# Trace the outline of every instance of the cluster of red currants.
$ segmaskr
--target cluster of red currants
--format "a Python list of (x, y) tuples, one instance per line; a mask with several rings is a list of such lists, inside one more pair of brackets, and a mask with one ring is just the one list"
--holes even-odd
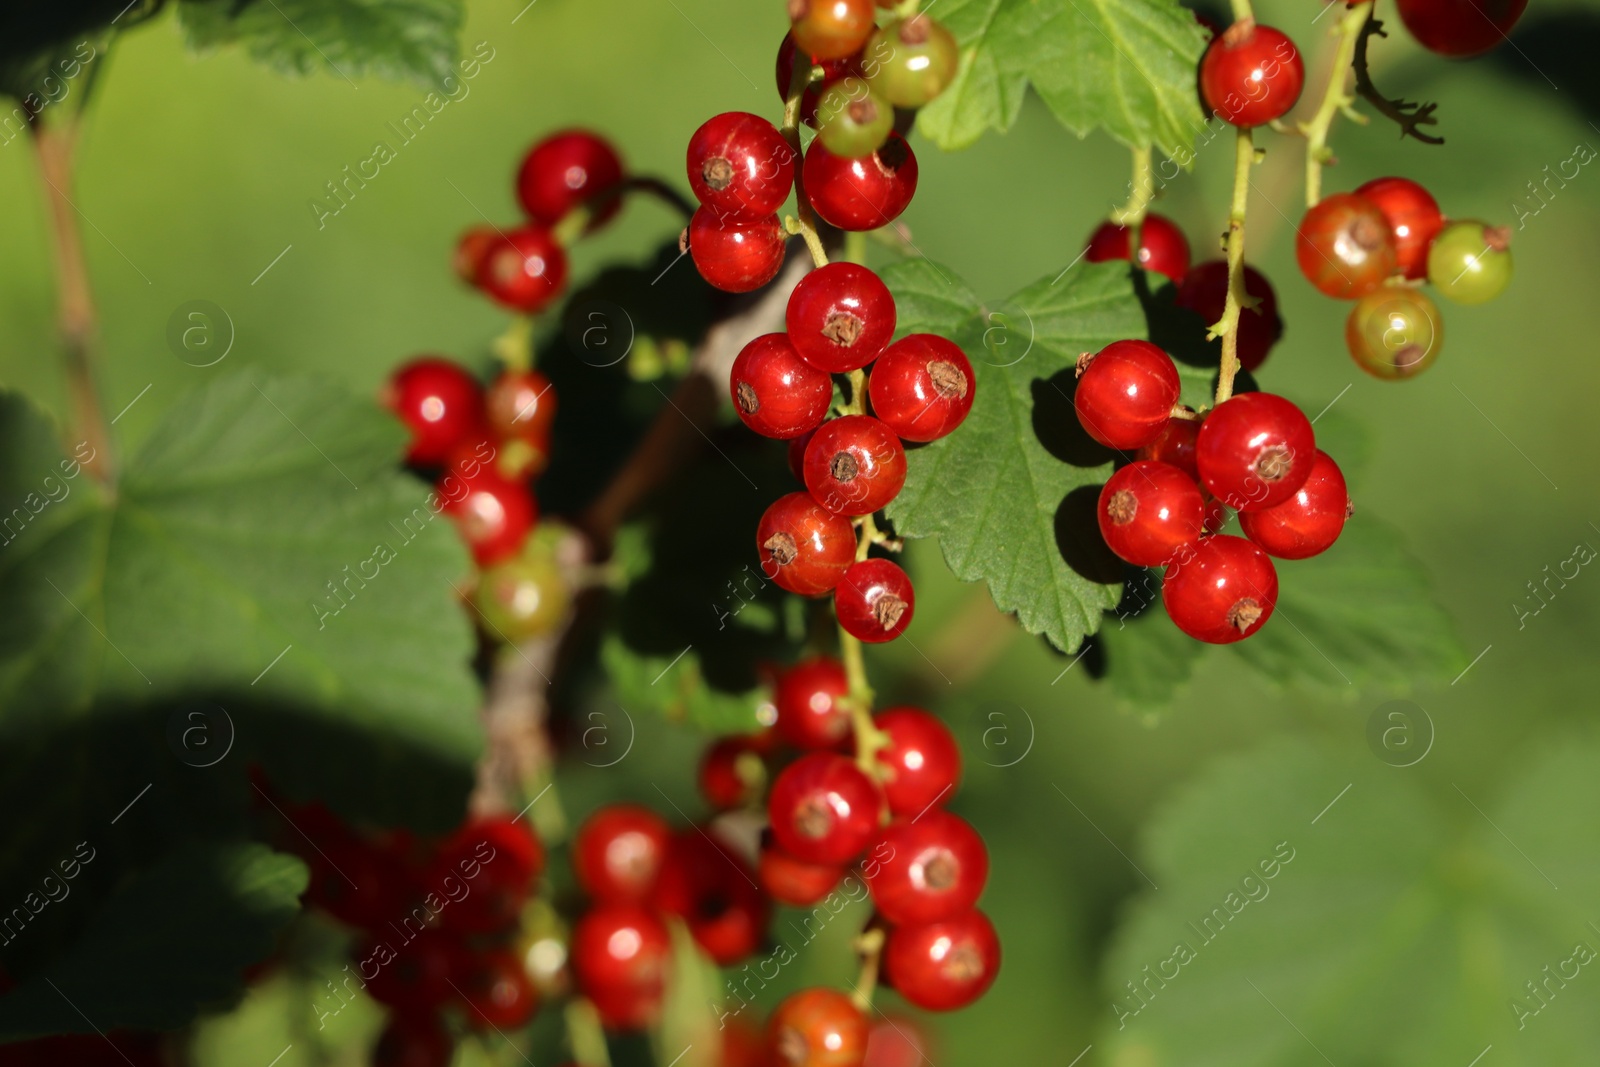
[[(897, 636), (910, 624), (914, 603), (909, 577), (891, 560), (864, 557), (850, 518), (871, 515), (891, 502), (905, 483), (906, 455), (902, 441), (927, 442), (947, 435), (966, 418), (975, 397), (975, 380), (970, 362), (956, 344), (934, 334), (910, 334), (891, 344), (897, 318), (893, 295), (873, 271), (850, 262), (835, 262), (807, 274), (794, 289), (787, 304), (786, 331), (753, 339), (734, 359), (729, 386), (735, 408), (746, 425), (764, 436), (790, 440), (790, 466), (807, 491), (783, 495), (766, 510), (757, 528), (757, 543), (764, 574), (785, 590), (810, 597), (833, 593), (836, 613), (845, 631), (866, 642), (884, 642)], [(856, 407), (828, 420), (834, 394), (833, 374), (850, 374)], [(871, 363), (873, 370), (864, 388), (859, 372)], [(872, 415), (865, 414), (863, 400), (870, 400)]]
[(717, 115), (701, 126), (690, 140), (687, 152), (687, 176), (699, 206), (681, 240), (704, 279), (721, 290), (746, 293), (776, 277), (784, 258), (787, 232), (778, 214), (793, 187), (822, 221), (844, 232), (872, 230), (892, 223), (911, 201), (917, 185), (917, 159), (903, 135), (915, 110), (937, 97), (954, 77), (960, 56), (951, 33), (924, 13), (894, 18), (876, 27), (876, 0), (790, 0), (791, 30), (780, 45), (776, 66), (779, 96), (794, 103), (793, 121), (814, 127), (818, 133), (801, 160), (797, 127), (788, 128), (793, 139), (761, 117), (740, 111)]
[(592, 232), (616, 214), (627, 186), (622, 161), (610, 142), (588, 131), (571, 130), (554, 133), (532, 146), (516, 175), (516, 195), (529, 221), (505, 231), (493, 225), (475, 226), (460, 237), (453, 264), (458, 275), (502, 306), (524, 314), (534, 314), (550, 306), (564, 291), (569, 273), (563, 240), (578, 237), (558, 225), (575, 217), (583, 233)]
[(1353, 192), (1328, 195), (1307, 212), (1297, 231), (1296, 254), (1301, 271), (1319, 291), (1334, 298), (1358, 300), (1345, 325), (1347, 345), (1357, 364), (1377, 378), (1394, 379), (1411, 377), (1431, 366), (1442, 346), (1443, 328), (1436, 305), (1417, 285), (1424, 280), (1448, 299), (1464, 305), (1482, 304), (1500, 295), (1511, 279), (1510, 229), (1473, 221), (1446, 221), (1435, 198), (1419, 183), (1399, 176), (1369, 180)]
[(374, 1066), (445, 1067), (452, 1059), (457, 1030), (519, 1029), (534, 1016), (539, 999), (519, 942), (523, 910), (544, 868), (544, 849), (526, 825), (508, 816), (474, 817), (440, 841), (421, 840), (402, 830), (368, 836), (345, 824), (321, 804), (281, 805), (286, 818), (281, 835), (285, 847), (300, 854), (312, 872), (306, 900), (360, 933), (335, 992), (338, 1001), (331, 1014), (360, 989), (391, 1013), (373, 1053)]
[[(1201, 415), (1179, 406), (1180, 380), (1171, 358), (1156, 345), (1140, 340), (1120, 340), (1080, 359), (1074, 403), (1079, 422), (1091, 437), (1110, 448), (1137, 452), (1137, 460), (1117, 470), (1101, 489), (1097, 520), (1106, 543), (1119, 558), (1140, 567), (1166, 567), (1161, 596), (1167, 612), (1179, 629), (1198, 640), (1224, 644), (1250, 636), (1265, 624), (1277, 604), (1278, 580), (1270, 556), (1301, 560), (1326, 550), (1338, 537), (1351, 510), (1346, 484), (1336, 463), (1316, 447), (1312, 426), (1297, 406), (1276, 394), (1248, 393), (1233, 396)], [(1237, 511), (1245, 537), (1220, 534), (1230, 508)]]
[(404, 364), (393, 373), (383, 392), (383, 403), (403, 421), (411, 433), (405, 460), (415, 467), (438, 472), (429, 504), (454, 521), (480, 569), (474, 600), (478, 616), (492, 636), (510, 642), (548, 632), (565, 614), (569, 600), (549, 547), (532, 536), (540, 515), (531, 484), (548, 466), (551, 430), (556, 410), (556, 395), (547, 377), (535, 369), (502, 371), (486, 388), (464, 367), (443, 357), (422, 357)]

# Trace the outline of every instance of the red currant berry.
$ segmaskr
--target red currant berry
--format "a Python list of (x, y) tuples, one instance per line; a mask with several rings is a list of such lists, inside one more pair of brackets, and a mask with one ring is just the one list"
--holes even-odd
[(651, 910), (629, 905), (600, 905), (583, 916), (573, 929), (570, 951), (576, 985), (594, 1003), (606, 1028), (617, 1030), (639, 1030), (649, 1026), (659, 1017), (665, 974), (669, 963), (670, 941), (667, 929)]
[(981, 911), (972, 910), (954, 919), (927, 924), (894, 927), (889, 931), (884, 948), (884, 970), (894, 989), (912, 1004), (930, 1011), (945, 1011), (964, 1007), (979, 998), (992, 985), (1000, 965), (1000, 943), (991, 923)]
[(885, 26), (875, 33), (863, 53), (862, 65), (875, 91), (895, 107), (920, 108), (938, 97), (955, 77), (960, 63), (959, 46), (950, 31), (923, 12)]
[(479, 225), (470, 228), (462, 234), (458, 241), (452, 260), (453, 270), (460, 279), (469, 284), (476, 284), (480, 268), (484, 258), (499, 238), (499, 233), (493, 226)]
[(754, 870), (730, 847), (699, 828), (691, 828), (675, 836), (652, 900), (659, 911), (682, 919), (697, 942), (719, 965), (728, 966), (752, 954), (764, 939), (770, 918), (770, 904), (758, 887)]
[(1137, 449), (1159, 438), (1182, 391), (1178, 373), (1170, 357), (1157, 346), (1141, 339), (1114, 341), (1095, 355), (1080, 358), (1074, 404), (1078, 419), (1087, 433), (1098, 442), (1114, 449)]
[(856, 55), (814, 63), (813, 57), (803, 54), (796, 48), (792, 34), (786, 34), (780, 46), (775, 67), (779, 100), (787, 102), (797, 57), (809, 71), (812, 66), (821, 66), (824, 73), (820, 83), (809, 83), (803, 94), (799, 118), (806, 124), (815, 126), (817, 105), (824, 90), (842, 78), (860, 73)]
[(1171, 619), (1180, 630), (1198, 640), (1216, 644), (1232, 643), (1249, 636), (1265, 624), (1275, 608), (1278, 591), (1277, 573), (1270, 559), (1260, 548), (1243, 538), (1227, 535), (1213, 535), (1198, 542), (1168, 566), (1162, 590), (1163, 603)]
[(789, 197), (796, 154), (782, 134), (766, 119), (744, 112), (727, 112), (709, 119), (692, 136), (687, 147), (687, 170), (692, 192), (701, 204), (727, 214), (763, 216), (777, 212)]
[(785, 236), (777, 215), (754, 218), (723, 214), (702, 205), (696, 210), (683, 239), (698, 271), (709, 284), (724, 291), (739, 293), (755, 290), (773, 279), (782, 267), (785, 251)]
[(1196, 419), (1171, 418), (1158, 438), (1140, 449), (1137, 454), (1137, 460), (1158, 462), (1176, 467), (1198, 483), (1199, 477), (1195, 454), (1198, 435), (1201, 423)]
[(828, 374), (802, 359), (787, 334), (769, 333), (756, 338), (744, 346), (734, 361), (730, 377), (730, 391), (735, 409), (744, 423), (755, 432), (770, 438), (791, 439), (816, 428), (826, 415), (832, 402), (833, 384)]
[(817, 864), (847, 864), (860, 854), (878, 833), (883, 804), (876, 785), (848, 757), (828, 752), (815, 752), (801, 757), (779, 774), (769, 795), (768, 812), (776, 844), (796, 859)]
[[(1260, 366), (1283, 334), (1284, 326), (1276, 304), (1275, 292), (1266, 278), (1248, 265), (1243, 265), (1243, 283), (1247, 295), (1259, 301), (1254, 307), (1241, 309), (1238, 330), (1238, 357), (1243, 368), (1252, 371)], [(1225, 260), (1214, 260), (1194, 266), (1178, 290), (1177, 304), (1198, 314), (1208, 327), (1223, 318), (1228, 287), (1228, 268)], [(1213, 344), (1220, 351), (1220, 339)]]
[(449, 876), (462, 878), (477, 870), (470, 895), (446, 908), (439, 919), (442, 928), (459, 933), (495, 933), (513, 927), (544, 866), (544, 850), (526, 823), (509, 816), (477, 817), (456, 831), (441, 845), (433, 864), (437, 881)]
[(873, 854), (888, 857), (874, 864), (866, 878), (875, 906), (884, 919), (893, 924), (920, 924), (957, 918), (973, 907), (986, 885), (989, 867), (988, 854), (981, 837), (964, 819), (942, 810), (932, 810), (915, 819), (893, 822), (884, 831)]
[(843, 744), (851, 734), (851, 719), (841, 700), (849, 691), (848, 677), (839, 661), (825, 657), (817, 657), (800, 662), (782, 673), (775, 684), (774, 702), (777, 711), (776, 732), (788, 744), (801, 749), (834, 749)]
[(1398, 269), (1407, 279), (1420, 280), (1427, 276), (1428, 247), (1444, 226), (1444, 220), (1437, 201), (1423, 186), (1409, 179), (1398, 177), (1373, 179), (1357, 188), (1355, 194), (1365, 198), (1378, 207), (1388, 224), (1394, 238)]
[(1203, 421), (1196, 444), (1197, 465), (1203, 483), (1212, 494), (1228, 506), (1242, 512), (1263, 510), (1287, 501), (1304, 482), (1314, 461), (1315, 443), (1312, 426), (1295, 404), (1279, 396), (1263, 393), (1239, 394), (1217, 406)]
[(865, 415), (848, 415), (828, 421), (819, 428), (807, 448), (803, 467), (807, 489), (818, 503), (831, 511), (850, 516), (865, 515), (877, 511), (893, 500), (903, 486), (906, 472), (906, 456), (899, 438), (880, 420)]
[(1206, 510), (1200, 488), (1192, 477), (1173, 465), (1141, 460), (1117, 470), (1104, 485), (1098, 500), (1098, 524), (1106, 543), (1119, 558), (1136, 566), (1152, 567), (1165, 565), (1179, 549), (1200, 538)]
[(876, 752), (875, 758), (882, 767), (882, 787), (891, 815), (916, 818), (934, 805), (948, 799), (960, 779), (962, 763), (959, 747), (950, 731), (938, 718), (919, 708), (899, 705), (874, 716), (874, 725), (888, 736), (888, 743)]
[(859, 52), (875, 28), (875, 0), (788, 0), (788, 14), (792, 22), (791, 36), (797, 47), (819, 61), (844, 58)]
[(1355, 299), (1377, 288), (1396, 271), (1398, 261), (1394, 235), (1384, 214), (1372, 201), (1352, 193), (1329, 195), (1307, 212), (1297, 232), (1296, 257), (1302, 273), (1323, 294), (1340, 299)]
[(613, 804), (599, 809), (587, 819), (577, 833), (573, 848), (573, 869), (580, 886), (595, 900), (607, 903), (635, 902), (645, 899), (652, 891), (666, 858), (671, 832), (664, 820), (648, 809), (633, 804)]
[(1309, 475), (1299, 490), (1288, 501), (1266, 510), (1241, 513), (1240, 520), (1243, 531), (1250, 540), (1273, 556), (1284, 559), (1305, 559), (1327, 550), (1337, 540), (1351, 511), (1351, 504), (1345, 480), (1336, 463), (1325, 453), (1318, 449)]
[(881, 148), (870, 155), (857, 158), (838, 157), (815, 141), (806, 152), (802, 175), (806, 193), (817, 215), (840, 230), (859, 231), (876, 229), (889, 224), (903, 212), (915, 193), (918, 171), (916, 157), (900, 133), (893, 133)]
[(764, 513), (757, 529), (757, 545), (761, 560), (762, 573), (785, 590), (805, 596), (820, 596), (835, 588), (855, 558), (856, 538), (849, 519), (821, 507), (808, 493), (790, 493), (776, 500)]
[(547, 449), (557, 405), (557, 398), (549, 379), (537, 370), (517, 371), (505, 370), (493, 381), (485, 392), (484, 407), (488, 429), (501, 440), (525, 440)]
[(808, 273), (795, 287), (787, 304), (786, 329), (795, 347), (807, 362), (825, 373), (846, 373), (868, 365), (883, 352), (896, 328), (896, 309), (892, 294), (874, 271), (850, 262), (834, 262)]
[(775, 1008), (767, 1024), (767, 1044), (769, 1063), (776, 1067), (862, 1067), (869, 1029), (865, 1015), (846, 994), (823, 988), (810, 988), (789, 996)]
[[(523, 160), (517, 176), (517, 197), (529, 218), (545, 226), (551, 226), (574, 208), (621, 184), (625, 169), (616, 151), (608, 141), (588, 131), (570, 130), (552, 134), (534, 145)], [(595, 229), (616, 214), (620, 207), (619, 197), (600, 205), (589, 229)]]
[(974, 400), (976, 383), (971, 364), (958, 346), (939, 335), (921, 333), (908, 335), (888, 347), (875, 363), (868, 388), (874, 414), (902, 439), (921, 442), (936, 440), (955, 430), (966, 419)]
[(1361, 298), (1352, 309), (1346, 323), (1347, 347), (1356, 363), (1366, 372), (1381, 379), (1394, 380), (1412, 377), (1431, 367), (1442, 349), (1443, 322), (1436, 306), (1426, 294), (1415, 288), (1385, 286)]
[(404, 1011), (433, 1011), (452, 997), (451, 981), (460, 969), (460, 943), (455, 936), (436, 930), (425, 929), (417, 933), (410, 941), (394, 944), (382, 937), (357, 948), (354, 957), (359, 967), (372, 966), (377, 973), (367, 981), (366, 991), (373, 999), (387, 1006)]
[(392, 1014), (373, 1049), (372, 1067), (449, 1067), (454, 1055), (454, 1043), (436, 1015), (430, 1012)]
[(412, 434), (406, 458), (410, 462), (420, 464), (442, 463), (454, 447), (480, 430), (483, 396), (478, 382), (460, 365), (440, 357), (423, 357), (408, 362), (394, 371), (381, 395), (382, 403), (402, 419)]
[[(1148, 214), (1139, 227), (1140, 233), (1138, 260), (1140, 268), (1161, 273), (1178, 283), (1182, 283), (1192, 260), (1189, 245), (1181, 229), (1169, 219), (1157, 214)], [(1085, 259), (1090, 263), (1130, 260), (1130, 236), (1133, 228), (1107, 221), (1096, 229), (1088, 240)]]
[(537, 503), (524, 482), (507, 479), (492, 467), (484, 466), (470, 479), (452, 472), (442, 476), (434, 489), (442, 501), (442, 510), (455, 521), (476, 562), (482, 567), (516, 556), (538, 519)]
[(706, 749), (698, 769), (697, 780), (701, 792), (711, 806), (719, 811), (747, 806), (759, 798), (766, 782), (767, 770), (757, 742), (750, 735), (730, 735), (719, 739)]
[(566, 284), (568, 268), (565, 252), (544, 227), (537, 224), (530, 224), (507, 232), (488, 250), (480, 265), (476, 284), (490, 297), (507, 308), (527, 314), (533, 314), (547, 307), (560, 295)]
[(809, 908), (828, 896), (840, 882), (844, 874), (844, 868), (840, 865), (807, 863), (794, 858), (775, 845), (769, 844), (761, 849), (758, 876), (761, 887), (774, 901), (792, 906)]
[(932, 1064), (935, 1048), (929, 1036), (916, 1021), (905, 1015), (895, 1014), (883, 1016), (872, 1023), (862, 1067), (920, 1067), (924, 1064)]
[(1526, 8), (1528, 0), (1399, 0), (1398, 9), (1402, 20), (1415, 39), (1426, 48), (1436, 53), (1453, 57), (1473, 56), (1489, 50), (1505, 39)]
[(523, 1027), (531, 1020), (538, 1006), (537, 997), (519, 955), (503, 950), (494, 950), (480, 955), (469, 964), (460, 983), (466, 1024), (475, 1029), (514, 1030)]
[(835, 612), (841, 627), (859, 640), (870, 643), (887, 642), (899, 636), (909, 626), (914, 613), (915, 599), (911, 580), (898, 565), (886, 559), (874, 558), (852, 564), (834, 591)]
[(1275, 28), (1262, 26), (1247, 18), (1235, 23), (1208, 46), (1200, 65), (1201, 92), (1208, 107), (1225, 121), (1239, 128), (1261, 126), (1285, 115), (1301, 97), (1305, 74), (1302, 57), (1291, 39)]

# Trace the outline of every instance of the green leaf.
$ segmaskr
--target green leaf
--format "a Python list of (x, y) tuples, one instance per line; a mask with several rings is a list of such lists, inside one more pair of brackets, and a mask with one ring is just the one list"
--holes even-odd
[(1159, 603), (1160, 581), (1158, 574), (1140, 570), (1138, 587), (1149, 606), (1134, 618), (1108, 618), (1095, 637), (1105, 651), (1105, 678), (1114, 693), (1133, 704), (1144, 707), (1168, 704), (1190, 677), (1205, 649), (1203, 644), (1189, 638), (1174, 626)]
[(1038, 282), (990, 310), (947, 270), (923, 260), (909, 260), (890, 267), (883, 276), (896, 296), (901, 332), (936, 332), (955, 340), (973, 360), (977, 386), (973, 411), (957, 433), (909, 453), (907, 485), (888, 511), (898, 533), (909, 537), (938, 536), (945, 559), (960, 580), (986, 580), (999, 609), (1015, 613), (1026, 631), (1043, 634), (1058, 648), (1071, 652), (1099, 626), (1102, 612), (1116, 605), (1121, 589), (1122, 566), (1107, 552), (1095, 526), (1092, 509), (1112, 454), (1084, 436), (1070, 406), (1077, 356), (1120, 338), (1145, 336), (1145, 322), (1124, 266), (1105, 264), (1077, 267)]
[[(417, 753), (464, 781), (481, 742), (475, 711), (479, 694), (470, 674), (471, 633), (452, 584), (470, 566), (449, 521), (435, 514), (427, 488), (396, 469), (404, 435), (389, 415), (323, 381), (233, 376), (179, 400), (108, 494), (57, 451), (49, 425), (16, 394), (0, 394), (0, 509), (7, 541), (0, 550), (0, 730), (9, 760), (26, 754), (19, 740), (84, 732), (91, 741), (126, 712), (202, 696), (242, 710), (260, 729), (239, 729), (248, 744), (276, 745), (286, 774), (321, 775), (324, 786), (350, 781), (349, 795), (371, 788), (378, 766), (403, 751)], [(316, 745), (293, 729), (296, 723), (323, 730)], [(355, 749), (327, 744), (332, 736), (363, 738)]]
[(1498, 800), (1490, 786), (1421, 788), (1421, 778), (1371, 758), (1335, 757), (1296, 740), (1217, 764), (1158, 815), (1146, 834), (1142, 867), (1159, 889), (1143, 894), (1117, 933), (1102, 975), (1111, 1004), (1098, 1045), (1109, 1065), (1271, 1067), (1322, 1063), (1462, 1067), (1487, 1050), (1507, 1064), (1585, 1063), (1600, 1040), (1600, 997), (1592, 980), (1600, 938), (1591, 907), (1600, 894), (1600, 866), (1592, 850), (1573, 845), (1600, 836), (1600, 746), (1586, 738), (1536, 762)]
[(278, 933), (297, 913), (308, 875), (299, 859), (253, 844), (195, 845), (130, 878), (101, 907), (73, 949), (0, 1000), (0, 1041), (57, 1033), (92, 1033), (118, 1029), (173, 1029), (189, 1022), (202, 1008), (228, 1005), (243, 991), (243, 970), (271, 953)]
[(1025, 87), (1030, 83), (1059, 121), (1081, 137), (1100, 127), (1131, 148), (1158, 147), (1187, 167), (1194, 156), (1186, 150), (1206, 123), (1197, 98), (1195, 73), (1207, 36), (1187, 9), (1169, 0), (946, 0), (936, 15), (957, 37), (962, 49), (957, 78), (919, 118), (920, 131), (946, 150), (970, 145), (987, 127), (1006, 131), (1018, 116)]
[(303, 75), (325, 67), (337, 76), (352, 80), (370, 74), (394, 80), (412, 80), (436, 86), (452, 73), (464, 14), (460, 0), (182, 0), (178, 13), (190, 45), (198, 50), (238, 43), (255, 59), (286, 73)]
[[(601, 650), (601, 667), (611, 687), (613, 700), (629, 715), (639, 712), (657, 714), (674, 721), (686, 721), (712, 734), (755, 732), (762, 727), (755, 714), (765, 695), (758, 688), (744, 693), (729, 693), (712, 687), (705, 678), (699, 655), (688, 649), (679, 657), (646, 655), (634, 652), (615, 634), (607, 636)], [(611, 743), (611, 729), (606, 727), (604, 743)], [(610, 758), (603, 751), (595, 757), (598, 762)]]

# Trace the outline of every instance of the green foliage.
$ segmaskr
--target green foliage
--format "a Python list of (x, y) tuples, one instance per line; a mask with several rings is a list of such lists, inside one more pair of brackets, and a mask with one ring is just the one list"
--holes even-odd
[(203, 49), (239, 43), (253, 58), (284, 72), (303, 75), (326, 67), (334, 75), (351, 79), (369, 75), (437, 84), (452, 71), (464, 14), (461, 0), (182, 0), (178, 12), (191, 47)]
[[(653, 712), (674, 721), (687, 722), (707, 732), (717, 734), (755, 731), (761, 727), (755, 715), (763, 694), (756, 689), (743, 693), (728, 693), (711, 687), (706, 681), (699, 656), (687, 648), (680, 657), (644, 655), (632, 651), (619, 637), (608, 637), (601, 648), (600, 663), (617, 706), (628, 713)], [(593, 761), (602, 762), (623, 753), (608, 749), (621, 741), (621, 732), (595, 718), (588, 725), (604, 725), (604, 733), (587, 734), (581, 739), (586, 748), (594, 752)]]
[(1116, 605), (1122, 569), (1102, 544), (1094, 527), (1093, 504), (1109, 469), (1110, 452), (1086, 438), (1070, 406), (1077, 357), (1119, 338), (1144, 335), (1144, 320), (1123, 265), (1082, 265), (1040, 280), (991, 310), (947, 270), (924, 260), (908, 260), (886, 269), (883, 276), (897, 298), (900, 332), (937, 332), (955, 340), (973, 359), (977, 388), (973, 410), (959, 432), (910, 453), (906, 487), (888, 510), (898, 532), (911, 537), (940, 536), (943, 555), (959, 579), (987, 581), (998, 608), (1015, 613), (1025, 630), (1045, 635), (1056, 647), (1070, 652), (1099, 627), (1101, 612)]
[(1145, 833), (1144, 868), (1159, 888), (1143, 895), (1119, 931), (1103, 972), (1105, 990), (1115, 1001), (1099, 1044), (1111, 1065), (1231, 1064), (1237, 1067), (1319, 1063), (1461, 1067), (1486, 1050), (1509, 1063), (1580, 1063), (1600, 1040), (1593, 969), (1600, 938), (1589, 907), (1600, 892), (1600, 869), (1592, 850), (1578, 846), (1600, 832), (1600, 747), (1590, 738), (1550, 753), (1498, 791), (1487, 785), (1423, 787), (1417, 775), (1370, 758), (1335, 757), (1304, 742), (1285, 742), (1215, 766), (1157, 817)]
[(117, 1029), (170, 1029), (187, 1023), (201, 1008), (229, 1006), (243, 988), (242, 970), (269, 954), (278, 933), (299, 910), (298, 898), (308, 880), (302, 862), (257, 844), (195, 844), (130, 877), (99, 909), (73, 948), (0, 1000), (0, 1041), (56, 1033), (87, 1033)]
[(935, 15), (956, 35), (962, 47), (960, 69), (952, 85), (919, 116), (919, 130), (945, 150), (968, 146), (989, 127), (1004, 131), (1015, 122), (1029, 84), (1063, 125), (1081, 137), (1100, 127), (1130, 147), (1158, 147), (1187, 165), (1192, 158), (1186, 150), (1205, 121), (1197, 100), (1194, 73), (1207, 38), (1190, 11), (1171, 0), (948, 0)]

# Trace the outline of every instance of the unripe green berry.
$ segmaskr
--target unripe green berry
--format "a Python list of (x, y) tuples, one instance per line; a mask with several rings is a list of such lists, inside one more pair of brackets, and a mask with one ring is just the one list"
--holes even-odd
[(829, 152), (844, 158), (858, 158), (870, 155), (885, 143), (893, 127), (894, 109), (863, 79), (851, 75), (837, 80), (823, 92), (816, 109), (816, 122), (820, 140)]
[(917, 109), (930, 102), (940, 94), (955, 76), (959, 63), (959, 51), (954, 37), (939, 23), (924, 13), (880, 28), (869, 41), (862, 58), (862, 68), (875, 89), (894, 106)]
[(1513, 262), (1509, 247), (1511, 232), (1507, 227), (1493, 227), (1479, 221), (1461, 221), (1448, 224), (1433, 241), (1428, 254), (1427, 273), (1429, 282), (1446, 298), (1463, 305), (1476, 305), (1490, 301), (1504, 291), (1513, 274)]

